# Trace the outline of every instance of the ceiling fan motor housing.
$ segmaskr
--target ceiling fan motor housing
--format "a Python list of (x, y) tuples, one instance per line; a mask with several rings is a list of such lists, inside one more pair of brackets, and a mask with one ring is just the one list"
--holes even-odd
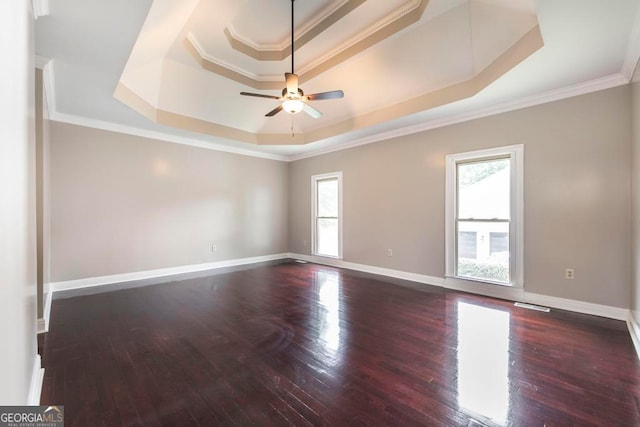
[(303, 90), (298, 87), (298, 76), (294, 71), (294, 59), (295, 49), (294, 45), (295, 41), (294, 36), (294, 0), (291, 1), (291, 73), (285, 73), (285, 80), (286, 86), (282, 91), (282, 95), (280, 98), (270, 95), (264, 95), (245, 92), (241, 92), (241, 95), (277, 99), (283, 103), (265, 115), (267, 117), (271, 117), (283, 110), (291, 114), (295, 114), (304, 111), (312, 117), (317, 119), (322, 116), (321, 112), (308, 105), (307, 101), (342, 98), (344, 94), (341, 90), (311, 94), (305, 97)]
[(292, 94), (288, 92), (287, 88), (284, 88), (282, 91), (282, 98), (287, 99), (301, 99), (304, 95), (304, 93), (302, 89), (300, 88), (298, 88), (298, 92), (297, 96)]

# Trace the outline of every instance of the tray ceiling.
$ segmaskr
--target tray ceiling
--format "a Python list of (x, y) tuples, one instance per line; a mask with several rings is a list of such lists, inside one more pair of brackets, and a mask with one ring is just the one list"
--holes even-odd
[(111, 0), (57, 0), (51, 4), (51, 15), (39, 19), (36, 26), (36, 53), (52, 60), (54, 119), (80, 122), (82, 117), (102, 127), (114, 126), (201, 145), (291, 156), (380, 135), (393, 135), (395, 130), (424, 127), (423, 123), (447, 122), (447, 117), (462, 115), (554, 91), (562, 91), (600, 79), (611, 86), (626, 81), (637, 60), (633, 40), (638, 0), (563, 0), (334, 0), (319, 2), (296, 1), (295, 38), (295, 69), (305, 94), (340, 89), (346, 93), (343, 99), (312, 102), (324, 114), (320, 119), (283, 113), (269, 119), (263, 115), (279, 104), (276, 100), (240, 97), (241, 90), (279, 96), (284, 84), (284, 73), (290, 71), (290, 0)]
[(278, 96), (284, 85), (282, 74), (290, 69), (290, 45), (287, 41), (290, 13), (290, 1), (246, 2), (216, 0), (186, 1), (154, 0), (115, 92), (117, 98), (148, 118), (162, 124), (254, 144), (267, 145), (306, 144), (473, 96), (543, 46), (533, 0), (469, 0), (449, 3), (448, 7), (429, 13), (429, 0), (339, 1), (326, 3), (303, 2), (297, 22), (296, 72), (307, 93), (338, 89), (346, 91), (345, 99), (317, 102), (313, 106), (326, 113), (317, 120), (302, 114), (264, 117), (279, 101), (241, 98), (237, 94), (248, 87)]

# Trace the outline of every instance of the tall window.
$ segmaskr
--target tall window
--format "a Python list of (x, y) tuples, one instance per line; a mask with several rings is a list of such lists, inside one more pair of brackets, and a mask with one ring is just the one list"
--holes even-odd
[(447, 276), (457, 278), (505, 285), (522, 286), (523, 279), (522, 208), (523, 193), (522, 173), (523, 147), (519, 145), (447, 156), (447, 211), (446, 215), (447, 241)]
[(337, 258), (341, 258), (342, 254), (342, 172), (312, 176), (313, 202), (313, 233), (312, 237), (313, 247), (313, 253), (317, 255)]

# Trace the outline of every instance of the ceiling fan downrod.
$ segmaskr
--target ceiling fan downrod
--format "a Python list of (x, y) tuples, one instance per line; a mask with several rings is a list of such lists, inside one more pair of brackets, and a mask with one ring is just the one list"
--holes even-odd
[(294, 51), (295, 53), (294, 44), (294, 4), (295, 0), (291, 0), (291, 72), (293, 75), (294, 71)]

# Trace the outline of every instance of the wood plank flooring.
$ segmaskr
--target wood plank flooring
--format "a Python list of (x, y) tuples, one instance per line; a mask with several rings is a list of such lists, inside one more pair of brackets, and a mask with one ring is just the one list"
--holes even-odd
[(66, 426), (188, 426), (247, 425), (414, 426), (640, 426), (640, 367), (624, 322), (559, 311), (544, 313), (513, 307), (513, 303), (425, 286), (423, 291), (390, 283), (392, 279), (310, 264), (288, 263), (190, 280), (53, 301), (50, 328), (43, 345), (44, 381), (42, 403), (65, 405)]

